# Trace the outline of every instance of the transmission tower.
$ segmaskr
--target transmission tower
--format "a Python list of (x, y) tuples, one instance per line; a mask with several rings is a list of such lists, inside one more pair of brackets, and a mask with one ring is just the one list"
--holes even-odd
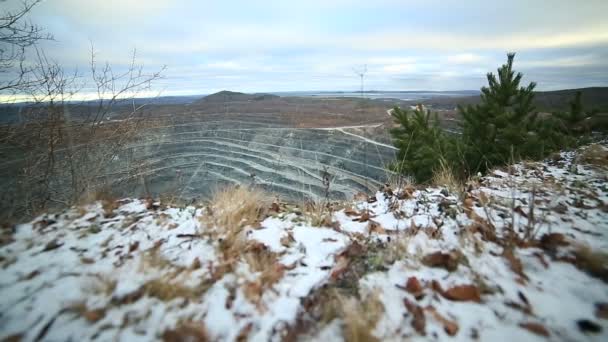
[[(361, 108), (360, 109), (362, 113), (364, 110), (364, 102), (363, 104), (364, 96), (364, 79), (367, 72), (367, 65), (365, 64), (360, 68), (353, 68), (353, 72), (360, 77), (360, 95), (361, 99), (360, 104)], [(364, 161), (365, 185), (366, 191), (369, 191), (368, 179), (368, 175), (367, 148), (367, 141), (364, 141)], [(362, 132), (365, 137), (365, 128)]]

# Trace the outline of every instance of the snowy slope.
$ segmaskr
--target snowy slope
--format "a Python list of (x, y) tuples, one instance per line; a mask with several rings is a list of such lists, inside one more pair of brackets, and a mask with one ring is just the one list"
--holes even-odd
[[(277, 205), (263, 221), (244, 230), (246, 242), (236, 259), (228, 262), (222, 248), (226, 243), (205, 218), (214, 214), (200, 207), (171, 208), (150, 201), (125, 199), (111, 204), (100, 202), (54, 214), (46, 214), (4, 233), (0, 252), (0, 338), (20, 336), (23, 340), (186, 340), (291, 340), (298, 339), (349, 340), (358, 339), (399, 340), (410, 338), (417, 340), (606, 340), (608, 336), (608, 276), (606, 251), (608, 246), (608, 192), (606, 168), (584, 159), (582, 151), (566, 152), (543, 163), (521, 163), (469, 184), (467, 193), (453, 194), (442, 188), (386, 188), (366, 200), (353, 201), (335, 209), (323, 227), (314, 227), (306, 213), (285, 205)], [(353, 310), (374, 301), (376, 309)]]

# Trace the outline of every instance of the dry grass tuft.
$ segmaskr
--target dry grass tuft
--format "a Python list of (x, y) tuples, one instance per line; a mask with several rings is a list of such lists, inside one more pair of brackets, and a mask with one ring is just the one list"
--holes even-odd
[(607, 283), (608, 283), (608, 253), (593, 250), (586, 246), (578, 246), (574, 252), (575, 259), (574, 262), (575, 266), (593, 276), (598, 278)]
[(578, 161), (596, 166), (603, 167), (608, 167), (608, 149), (599, 144), (592, 144), (583, 149), (579, 155), (577, 159)]
[(333, 216), (334, 206), (329, 204), (318, 203), (310, 201), (300, 204), (304, 218), (308, 220), (309, 224), (314, 227), (333, 227), (337, 226), (337, 223), (333, 221)]
[(181, 322), (173, 329), (169, 329), (164, 332), (161, 339), (165, 342), (172, 342), (193, 341), (202, 342), (211, 340), (209, 339), (207, 331), (203, 322)]
[(464, 185), (458, 179), (454, 174), (453, 170), (449, 166), (445, 161), (441, 160), (439, 168), (436, 169), (433, 174), (432, 183), (434, 186), (441, 187), (446, 187), (450, 193), (455, 194), (460, 194), (464, 189)]
[(251, 225), (261, 220), (270, 204), (269, 196), (258, 190), (243, 186), (232, 186), (219, 191), (214, 194), (209, 207), (213, 217), (213, 222), (218, 229), (222, 229), (230, 233), (237, 231), (247, 225)]
[(151, 280), (145, 283), (140, 290), (142, 293), (151, 297), (157, 298), (163, 301), (169, 301), (177, 298), (194, 299), (200, 298), (209, 287), (207, 283), (201, 283), (201, 286), (191, 287), (185, 286), (174, 281), (171, 281), (173, 277), (167, 276), (163, 276), (163, 277)]
[(88, 191), (81, 196), (78, 201), (78, 204), (82, 206), (83, 205), (89, 204), (97, 201), (101, 202), (104, 212), (105, 217), (113, 217), (113, 211), (118, 208), (117, 196), (113, 195), (111, 189), (106, 187), (102, 187), (91, 191)]
[(341, 318), (343, 322), (343, 335), (346, 341), (362, 342), (373, 341), (380, 341), (371, 333), (384, 311), (384, 307), (377, 294), (370, 294), (361, 300), (354, 297), (346, 296), (334, 289), (328, 291), (327, 296), (324, 301), (321, 321), (327, 323), (336, 318)]

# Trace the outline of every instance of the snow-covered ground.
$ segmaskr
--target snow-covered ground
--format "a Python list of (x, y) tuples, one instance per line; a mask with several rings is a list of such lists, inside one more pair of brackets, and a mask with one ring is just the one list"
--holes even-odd
[(404, 340), (572, 340), (608, 340), (608, 256), (608, 187), (606, 167), (586, 163), (580, 152), (566, 152), (543, 163), (521, 163), (469, 184), (467, 193), (457, 194), (441, 188), (384, 189), (371, 198), (341, 205), (320, 228), (298, 208), (275, 204), (268, 217), (243, 231), (242, 253), (229, 261), (224, 252), (227, 239), (220, 227), (210, 227), (212, 211), (198, 207), (173, 208), (149, 201), (124, 199), (115, 203), (99, 202), (53, 214), (46, 214), (3, 233), (0, 251), (0, 339), (19, 336), (23, 340), (63, 341), (68, 340), (228, 340)]

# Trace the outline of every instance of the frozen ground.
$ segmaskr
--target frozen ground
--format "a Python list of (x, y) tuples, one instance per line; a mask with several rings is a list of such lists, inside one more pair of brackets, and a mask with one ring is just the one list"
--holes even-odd
[[(581, 152), (565, 152), (543, 163), (524, 163), (493, 172), (490, 176), (470, 183), (466, 192), (459, 193), (440, 188), (384, 188), (374, 196), (332, 206), (333, 212), (323, 220), (295, 207), (276, 202), (262, 221), (244, 228), (239, 245), (229, 238), (228, 228), (211, 224), (213, 212), (204, 207), (171, 208), (157, 202), (127, 199), (114, 202), (99, 202), (53, 214), (47, 214), (3, 232), (0, 250), (0, 339), (12, 337), (27, 341), (104, 340), (255, 340), (426, 340), (546, 340), (571, 341), (608, 339), (608, 275), (606, 250), (608, 246), (608, 190), (605, 147), (596, 146), (593, 157)], [(236, 255), (226, 253), (238, 247)]]

